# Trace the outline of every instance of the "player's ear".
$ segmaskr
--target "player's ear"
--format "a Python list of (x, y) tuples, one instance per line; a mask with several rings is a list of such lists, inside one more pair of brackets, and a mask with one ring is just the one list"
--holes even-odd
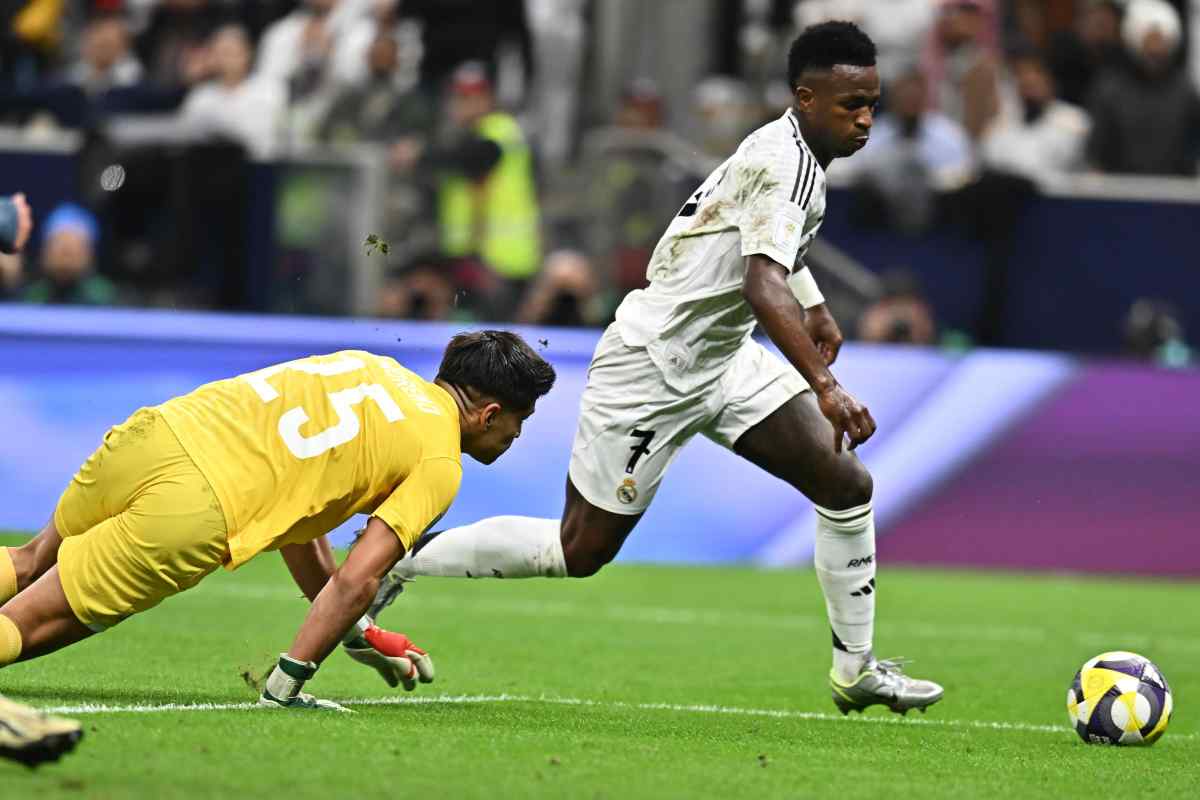
[(481, 408), (480, 416), (480, 420), (482, 427), (485, 431), (491, 428), (502, 411), (502, 407), (499, 403), (493, 402), (489, 402)]
[(815, 94), (812, 88), (802, 84), (798, 84), (794, 89), (794, 95), (797, 107), (806, 111), (811, 109), (815, 98)]

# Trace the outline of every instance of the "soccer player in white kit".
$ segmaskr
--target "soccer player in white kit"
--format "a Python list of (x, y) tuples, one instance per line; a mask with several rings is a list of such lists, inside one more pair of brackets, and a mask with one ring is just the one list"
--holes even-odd
[[(425, 535), (388, 576), (371, 611), (378, 614), (413, 576), (586, 577), (611, 561), (650, 503), (676, 453), (698, 432), (794, 486), (814, 503), (817, 519), (814, 560), (833, 633), (832, 699), (844, 713), (879, 703), (901, 713), (939, 701), (943, 687), (905, 675), (896, 662), (876, 660), (872, 654), (876, 572), (871, 475), (852, 451), (876, 431), (870, 413), (830, 373), (843, 338), (802, 258), (825, 214), (825, 169), (834, 158), (850, 156), (866, 144), (880, 91), (873, 41), (850, 22), (830, 22), (806, 29), (790, 47), (787, 70), (794, 101), (782, 116), (751, 133), (686, 201), (656, 247), (647, 270), (649, 286), (626, 297), (595, 351), (581, 405), (561, 520), (506, 516)], [(750, 336), (759, 324), (788, 361), (780, 360)]]

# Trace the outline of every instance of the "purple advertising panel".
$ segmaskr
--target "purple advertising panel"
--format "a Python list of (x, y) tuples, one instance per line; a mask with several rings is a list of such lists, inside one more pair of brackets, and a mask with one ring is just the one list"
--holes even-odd
[[(839, 380), (869, 406), (880, 430), (858, 453), (873, 474), (881, 558), (891, 562), (981, 567), (1200, 575), (1200, 373), (1090, 364), (1060, 354), (981, 350), (959, 355), (930, 349), (847, 344), (835, 368)], [(143, 405), (155, 404), (207, 382), (309, 354), (361, 347), (392, 356), (430, 378), (455, 325), (163, 312), (32, 308), (0, 305), (0, 408), (6, 427), (0, 445), (0, 530), (34, 531), (44, 524), (71, 475), (109, 428)], [(672, 465), (653, 504), (621, 551), (623, 560), (686, 563), (748, 563), (781, 567), (811, 564), (815, 521), (811, 506), (798, 491), (698, 436)], [(560, 377), (509, 454), (488, 468), (466, 460), (463, 488), (442, 524), (455, 526), (496, 514), (560, 515), (567, 466), (589, 360), (600, 331), (522, 330), (554, 365)], [(334, 539), (343, 543), (362, 518), (346, 521)]]
[(1084, 367), (1033, 411), (894, 524), (880, 542), (880, 556), (884, 561), (942, 565), (1200, 576), (1200, 373), (1163, 371), (1146, 367), (1092, 364)]

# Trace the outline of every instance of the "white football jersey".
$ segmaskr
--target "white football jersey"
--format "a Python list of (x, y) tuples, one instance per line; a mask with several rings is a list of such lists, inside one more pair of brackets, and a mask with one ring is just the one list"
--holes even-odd
[(716, 378), (756, 326), (754, 313), (742, 295), (746, 255), (761, 254), (789, 267), (793, 275), (804, 267), (802, 255), (816, 235), (825, 213), (825, 173), (803, 139), (797, 120), (790, 109), (784, 115), (751, 133), (728, 160), (721, 164), (687, 200), (658, 243), (647, 268), (648, 288), (629, 293), (616, 312), (617, 329), (628, 346), (645, 347), (669, 384), (678, 391), (691, 391)]

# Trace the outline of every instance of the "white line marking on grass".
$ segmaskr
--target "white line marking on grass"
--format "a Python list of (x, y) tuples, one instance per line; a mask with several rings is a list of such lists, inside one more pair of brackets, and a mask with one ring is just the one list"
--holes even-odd
[(113, 705), (98, 703), (90, 703), (49, 707), (38, 707), (38, 710), (51, 714), (74, 715), (113, 713), (150, 713), (173, 712), (246, 710), (258, 708), (257, 703), (200, 703), (194, 704), (180, 703)]
[[(446, 695), (406, 697), (400, 696), (338, 700), (341, 704), (351, 706), (451, 705), (515, 703), (574, 706), (601, 709), (621, 709), (793, 719), (825, 722), (911, 726), (916, 725), (955, 728), (1044, 733), (1069, 736), (1074, 732), (1068, 727), (1015, 722), (888, 716), (842, 715), (787, 709), (768, 709), (702, 704), (640, 703), (621, 701), (603, 701), (566, 697), (505, 694), (491, 695)], [(122, 705), (88, 704), (44, 708), (47, 713), (71, 715), (110, 713), (150, 713), (169, 712), (252, 710), (261, 708), (253, 703), (203, 703), (199, 704), (144, 704)], [(1171, 739), (1200, 739), (1200, 733), (1178, 734)]]

